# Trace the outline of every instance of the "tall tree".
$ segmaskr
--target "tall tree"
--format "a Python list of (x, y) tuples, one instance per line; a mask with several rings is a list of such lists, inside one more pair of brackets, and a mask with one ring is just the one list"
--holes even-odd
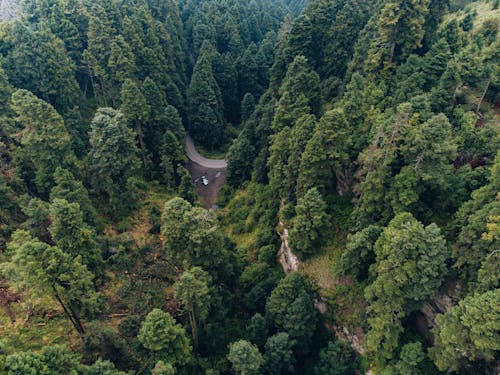
[(220, 89), (214, 77), (212, 63), (214, 53), (213, 48), (208, 41), (204, 41), (200, 54), (196, 63), (188, 90), (189, 110), (189, 128), (192, 135), (197, 141), (212, 149), (222, 145), (226, 136), (225, 121), (223, 115), (223, 104)]
[(436, 319), (436, 325), (433, 331), (436, 339), (435, 345), (431, 350), (431, 354), (436, 364), (441, 371), (451, 370), (456, 371), (466, 368), (467, 364), (477, 361), (491, 362), (498, 356), (500, 336), (500, 290), (495, 289), (482, 294), (470, 295), (443, 315), (438, 315)]
[(382, 69), (390, 68), (394, 64), (405, 60), (412, 51), (420, 47), (425, 33), (424, 25), (429, 9), (430, 0), (412, 0), (408, 1), (394, 0), (385, 2), (380, 14), (376, 16), (376, 30), (377, 36), (370, 45), (370, 49), (368, 53), (367, 70), (376, 72)]
[(58, 303), (79, 335), (83, 335), (85, 331), (81, 318), (86, 317), (92, 318), (100, 308), (101, 303), (100, 294), (94, 290), (93, 275), (81, 261), (80, 255), (72, 259), (70, 254), (64, 252), (56, 246), (51, 246), (31, 237), (26, 231), (19, 230), (15, 232), (8, 246), (13, 255), (10, 262), (6, 266), (8, 275), (11, 275), (11, 280), (17, 287), (29, 290), (32, 294), (51, 295)]
[(342, 111), (338, 110), (331, 110), (324, 114), (318, 124), (311, 139), (309, 140), (301, 157), (297, 191), (299, 196), (303, 196), (307, 190), (316, 186), (321, 191), (325, 193), (329, 192), (334, 189), (341, 195), (347, 193), (350, 189), (351, 172), (349, 170), (349, 149), (352, 143), (349, 133), (349, 127)]
[(110, 108), (99, 108), (92, 121), (90, 136), (90, 144), (89, 161), (92, 172), (92, 181), (93, 191), (101, 197), (108, 206), (109, 211), (118, 214), (134, 206), (134, 187), (131, 181), (138, 167), (137, 150), (133, 131), (129, 129), (123, 116), (120, 112)]
[(12, 83), (17, 87), (31, 91), (37, 96), (55, 106), (58, 110), (65, 111), (76, 105), (79, 97), (78, 85), (75, 79), (75, 65), (68, 55), (63, 42), (58, 38), (54, 36), (46, 24), (40, 24), (37, 31), (21, 22), (14, 24), (11, 32), (13, 49), (9, 53), (6, 64), (6, 68), (10, 73)]
[(151, 311), (146, 317), (141, 327), (138, 338), (144, 347), (152, 352), (155, 361), (162, 360), (170, 364), (182, 366), (186, 364), (189, 360), (191, 349), (184, 328), (175, 322), (171, 315), (156, 308)]
[(54, 182), (53, 175), (57, 167), (73, 167), (75, 161), (75, 157), (71, 148), (71, 138), (64, 124), (64, 120), (51, 105), (40, 99), (27, 90), (18, 90), (12, 94), (12, 107), (18, 116), (17, 120), (21, 126), (22, 130), (18, 135), (21, 143), (24, 147), (23, 152), (35, 169), (35, 183), (40, 193), (44, 195), (48, 194)]
[(183, 270), (195, 266), (201, 267), (206, 271), (216, 280), (225, 280), (229, 282), (234, 275), (234, 256), (225, 247), (224, 237), (218, 227), (217, 220), (205, 209), (198, 207), (194, 207), (188, 202), (181, 198), (174, 198), (166, 203), (162, 215), (162, 224), (161, 231), (163, 238), (163, 247), (166, 257)]
[(401, 213), (394, 218), (384, 230), (375, 244), (376, 264), (372, 267), (376, 277), (372, 284), (365, 289), (365, 295), (370, 304), (368, 310), (370, 314), (368, 321), (371, 328), (367, 335), (367, 349), (383, 362), (392, 358), (395, 350), (398, 346), (399, 337), (403, 329), (401, 320), (420, 307), (420, 303), (433, 294), (440, 285), (444, 277), (446, 267), (445, 263), (448, 256), (445, 240), (441, 234), (438, 226), (434, 224), (425, 227), (409, 213)]
[(137, 135), (142, 157), (143, 165), (147, 169), (149, 166), (149, 151), (147, 148), (145, 141), (144, 128), (150, 115), (150, 108), (146, 102), (146, 100), (136, 83), (130, 79), (125, 79), (121, 89), (121, 104), (120, 111), (127, 120)]
[(241, 375), (257, 375), (261, 373), (260, 369), (264, 361), (263, 357), (256, 346), (245, 340), (241, 340), (234, 342), (230, 345), (227, 357), (231, 363), (235, 372)]
[(211, 277), (202, 269), (198, 267), (194, 267), (189, 270), (184, 272), (178, 281), (174, 284), (175, 294), (175, 298), (183, 304), (188, 313), (193, 340), (194, 347), (198, 347), (198, 323), (204, 321), (208, 316), (210, 304), (210, 291)]
[(73, 258), (79, 256), (83, 264), (94, 273), (96, 279), (101, 280), (104, 275), (104, 265), (101, 253), (95, 240), (95, 232), (88, 224), (84, 222), (83, 214), (78, 203), (70, 203), (63, 199), (54, 199), (50, 206), (49, 211), (51, 223), (49, 229), (52, 239), (61, 250), (71, 255)]
[(316, 253), (324, 243), (325, 238), (329, 221), (329, 216), (326, 212), (326, 204), (316, 188), (312, 188), (306, 192), (303, 198), (299, 198), (296, 208), (297, 215), (294, 220), (293, 228), (290, 232), (290, 242), (293, 249), (300, 257), (304, 259)]

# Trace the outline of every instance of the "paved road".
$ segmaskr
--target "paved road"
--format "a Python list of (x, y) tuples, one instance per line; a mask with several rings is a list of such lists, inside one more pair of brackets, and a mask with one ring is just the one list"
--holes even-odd
[(194, 145), (192, 138), (187, 134), (186, 141), (186, 149), (185, 147), (187, 157), (192, 161), (197, 164), (203, 167), (211, 169), (227, 169), (227, 164), (226, 160), (222, 159), (218, 160), (206, 158), (199, 154)]

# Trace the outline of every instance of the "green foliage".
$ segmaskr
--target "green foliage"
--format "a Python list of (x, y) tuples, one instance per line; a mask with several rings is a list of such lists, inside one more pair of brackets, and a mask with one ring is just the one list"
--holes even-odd
[(326, 205), (319, 192), (315, 187), (306, 192), (303, 198), (299, 198), (296, 208), (297, 215), (294, 220), (294, 225), (290, 233), (290, 242), (294, 250), (300, 257), (304, 259), (316, 253), (323, 246), (330, 218), (326, 212)]
[(246, 375), (256, 375), (260, 374), (260, 369), (264, 361), (264, 360), (257, 347), (249, 342), (244, 340), (241, 340), (234, 342), (230, 345), (227, 357), (237, 374)]
[(441, 284), (445, 274), (446, 267), (445, 263), (448, 257), (446, 242), (436, 224), (430, 224), (426, 228), (409, 213), (403, 213), (396, 216), (383, 231), (375, 245), (376, 263), (372, 268), (375, 278), (372, 284), (365, 289), (365, 295), (370, 305), (368, 309), (371, 316), (368, 320), (371, 328), (366, 337), (368, 350), (377, 356), (382, 362), (393, 358), (394, 352), (398, 345), (399, 336), (403, 330), (401, 320), (409, 314), (419, 308), (421, 302), (430, 297)]
[(55, 298), (74, 327), (81, 336), (84, 332), (84, 328), (80, 319), (81, 316), (92, 317), (99, 311), (102, 303), (100, 294), (94, 290), (93, 275), (82, 262), (81, 256), (72, 257), (55, 246), (51, 246), (31, 237), (26, 231), (17, 230), (13, 235), (8, 247), (12, 255), (11, 261), (5, 265), (7, 274), (9, 278), (17, 288), (27, 290), (33, 295), (49, 295)]
[(429, 11), (429, 0), (412, 0), (402, 4), (398, 1), (386, 1), (377, 18), (375, 26), (377, 36), (371, 44), (368, 54), (367, 66), (367, 70), (376, 72), (380, 69), (388, 69), (395, 63), (402, 61), (415, 49), (421, 46), (425, 31), (424, 28), (425, 19)]
[(35, 171), (35, 183), (40, 193), (47, 195), (53, 185), (53, 175), (58, 167), (71, 167), (75, 161), (71, 145), (70, 135), (65, 127), (63, 119), (51, 105), (33, 95), (31, 92), (24, 90), (18, 90), (12, 94), (12, 107), (17, 115), (17, 120), (22, 129), (19, 140), (23, 147), (24, 157), (32, 164)]
[(84, 265), (93, 272), (97, 279), (101, 279), (104, 275), (104, 266), (101, 253), (95, 240), (95, 232), (84, 221), (83, 214), (78, 203), (70, 203), (63, 199), (55, 199), (52, 202), (49, 209), (49, 215), (51, 223), (48, 229), (54, 242), (62, 251), (67, 253), (74, 257), (80, 256)]
[(83, 213), (85, 222), (92, 225), (96, 223), (96, 211), (89, 197), (88, 191), (83, 185), (81, 181), (77, 180), (69, 170), (58, 167), (55, 171), (54, 176), (55, 185), (50, 192), (50, 200), (53, 201), (56, 199), (63, 199), (71, 203), (78, 203)]
[(209, 273), (214, 279), (230, 281), (234, 274), (234, 255), (225, 247), (224, 238), (218, 227), (217, 220), (205, 209), (198, 207), (194, 207), (188, 202), (181, 198), (174, 198), (165, 204), (162, 216), (162, 222), (163, 248), (168, 259), (184, 269), (196, 266), (201, 267)]
[(352, 349), (339, 341), (329, 341), (327, 346), (320, 351), (319, 355), (319, 359), (314, 369), (314, 374), (319, 375), (346, 375), (354, 373), (359, 369), (359, 361)]
[(110, 211), (115, 215), (125, 212), (135, 205), (135, 196), (134, 187), (131, 181), (138, 166), (137, 149), (135, 145), (134, 134), (127, 126), (124, 117), (121, 113), (110, 108), (100, 108), (93, 119), (90, 135), (90, 144), (89, 161), (92, 172), (92, 180), (93, 192), (103, 199)]
[(280, 281), (269, 297), (266, 304), (266, 314), (277, 330), (287, 332), (295, 342), (294, 350), (304, 355), (308, 352), (311, 339), (316, 327), (317, 318), (309, 288), (304, 278), (299, 273), (295, 272), (288, 275)]
[(339, 263), (335, 265), (335, 272), (339, 275), (352, 275), (358, 280), (364, 280), (368, 277), (369, 273), (368, 273), (370, 265), (374, 263), (375, 257), (374, 246), (383, 229), (375, 225), (371, 225), (349, 237), (345, 250), (342, 254)]
[(499, 350), (500, 334), (500, 314), (498, 302), (500, 297), (500, 291), (496, 289), (480, 294), (470, 295), (443, 315), (438, 315), (434, 332), (436, 339), (435, 347), (431, 349), (431, 354), (436, 364), (441, 371), (452, 370), (457, 371), (466, 367), (467, 363), (477, 361), (493, 361)]
[(212, 58), (214, 53), (213, 48), (208, 41), (205, 41), (195, 66), (189, 87), (188, 93), (189, 103), (189, 115), (190, 131), (193, 137), (203, 145), (211, 149), (222, 145), (225, 138), (225, 123), (223, 117), (223, 104), (220, 89), (213, 75)]
[(294, 342), (286, 332), (280, 332), (269, 338), (265, 344), (264, 367), (266, 369), (266, 373), (273, 374), (287, 374), (293, 371), (293, 365), (295, 361), (293, 350)]
[(159, 309), (153, 309), (146, 317), (141, 327), (138, 338), (145, 348), (149, 350), (156, 359), (166, 361), (164, 362), (182, 366), (186, 364), (189, 359), (191, 351), (189, 340), (186, 336), (184, 328), (176, 323), (170, 314), (164, 312)]
[(249, 341), (255, 344), (260, 348), (263, 348), (268, 338), (269, 329), (267, 319), (259, 313), (255, 313), (250, 320), (246, 328), (246, 336)]
[(208, 316), (210, 305), (210, 293), (211, 279), (209, 275), (199, 267), (194, 267), (189, 270), (184, 272), (178, 281), (174, 284), (175, 294), (175, 298), (184, 305), (184, 308), (188, 311), (192, 334), (195, 347), (198, 346), (198, 331), (197, 327), (199, 322), (203, 322)]

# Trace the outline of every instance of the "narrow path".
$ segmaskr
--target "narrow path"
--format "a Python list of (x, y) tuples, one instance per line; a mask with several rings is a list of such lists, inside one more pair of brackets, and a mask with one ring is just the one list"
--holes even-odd
[(199, 154), (194, 145), (192, 138), (187, 134), (186, 141), (186, 146), (185, 148), (187, 157), (193, 162), (205, 168), (212, 169), (227, 169), (227, 161), (223, 159), (210, 159), (206, 158)]

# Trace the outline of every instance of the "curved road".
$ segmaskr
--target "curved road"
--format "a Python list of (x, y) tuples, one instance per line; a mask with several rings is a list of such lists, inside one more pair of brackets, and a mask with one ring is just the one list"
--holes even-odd
[(206, 158), (199, 154), (194, 145), (192, 138), (187, 134), (186, 141), (186, 146), (185, 148), (187, 157), (192, 161), (197, 164), (203, 167), (210, 169), (227, 169), (227, 164), (226, 160), (222, 159), (210, 159)]

